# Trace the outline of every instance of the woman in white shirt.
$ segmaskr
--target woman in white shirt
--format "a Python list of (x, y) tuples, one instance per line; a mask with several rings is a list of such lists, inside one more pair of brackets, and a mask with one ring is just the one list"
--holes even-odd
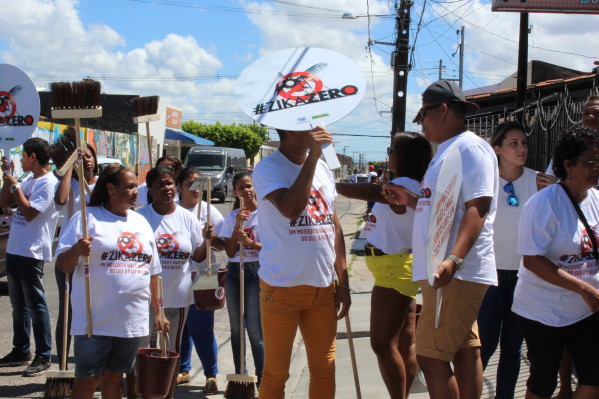
[[(65, 174), (57, 186), (54, 199), (57, 208), (63, 216), (59, 239), (63, 236), (69, 221), (75, 212), (80, 210), (79, 185), (79, 179), (77, 175), (73, 173), (73, 166)], [(86, 201), (89, 201), (91, 193), (96, 183), (96, 176), (98, 172), (96, 151), (89, 143), (83, 151), (84, 178), (87, 186), (86, 191)], [(64, 295), (58, 294), (59, 303), (58, 316), (56, 324), (55, 337), (57, 352), (57, 358), (62, 360), (63, 340), (64, 312)], [(55, 267), (55, 274), (58, 291), (61, 294), (65, 288), (65, 274)], [(67, 338), (67, 357), (68, 357), (71, 340), (70, 334)], [(69, 293), (72, 287), (72, 276), (69, 277)], [(68, 329), (70, 329), (71, 323), (71, 317), (69, 317), (68, 324)], [(69, 307), (69, 315), (73, 315), (72, 314)], [(66, 131), (62, 134), (68, 134)]]
[(496, 399), (513, 399), (520, 367), (520, 356), (523, 337), (518, 318), (511, 309), (521, 258), (516, 252), (518, 240), (517, 228), (523, 206), (539, 189), (536, 179), (537, 172), (524, 166), (527, 160), (528, 150), (527, 138), (523, 126), (516, 122), (506, 122), (497, 126), (490, 142), (498, 158), (499, 182), (499, 190), (497, 204), (497, 211), (494, 222), (494, 248), (497, 268), (498, 286), (489, 286), (479, 311), (478, 321), (480, 338), (482, 343), (481, 352), (483, 371), (487, 366), (490, 359), (500, 343), (500, 353), (495, 394)]
[[(149, 305), (151, 298), (154, 311), (158, 314), (158, 293), (157, 276), (161, 270), (152, 230), (145, 219), (130, 209), (136, 205), (137, 193), (137, 180), (133, 170), (117, 164), (111, 164), (103, 170), (91, 195), (87, 216), (88, 239), (82, 238), (81, 213), (77, 212), (71, 219), (58, 245), (56, 265), (64, 273), (73, 273), (73, 286), (71, 300), (73, 313), (71, 333), (74, 337), (75, 369), (75, 383), (70, 397), (92, 399), (97, 388), (101, 387), (103, 397), (122, 397), (121, 384), (123, 373), (131, 372), (141, 338), (149, 334)], [(85, 277), (89, 273), (91, 284), (91, 338), (87, 337)], [(82, 256), (89, 256), (89, 266), (79, 262)], [(156, 327), (169, 329), (168, 322), (163, 327), (156, 317)]]
[[(146, 176), (149, 198), (153, 201), (137, 211), (146, 219), (152, 228), (162, 269), (163, 289), (163, 303), (165, 315), (171, 324), (170, 341), (169, 350), (179, 353), (181, 349), (181, 341), (189, 306), (193, 304), (192, 285), (192, 269), (190, 261), (201, 262), (206, 258), (206, 244), (202, 236), (202, 228), (198, 220), (188, 211), (175, 203), (176, 193), (175, 176), (172, 170), (166, 167), (157, 167), (150, 170)], [(176, 383), (178, 369), (173, 379)]]
[(530, 368), (526, 398), (551, 398), (557, 384), (557, 375), (564, 347), (568, 347), (577, 371), (578, 384), (574, 398), (599, 398), (599, 368), (596, 363), (599, 357), (599, 250), (597, 246), (599, 219), (599, 191), (594, 189), (599, 178), (599, 137), (594, 130), (577, 125), (562, 132), (555, 149), (553, 170), (561, 182), (543, 189), (531, 198), (522, 211), (519, 226), (518, 254), (523, 256), (515, 292), (512, 310), (519, 315), (527, 345)]
[[(254, 190), (251, 175), (246, 172), (240, 172), (233, 177), (232, 184), (234, 188), (235, 202), (233, 209), (226, 217), (219, 235), (225, 242), (225, 249), (229, 259), (227, 267), (226, 298), (230, 324), (232, 350), (236, 374), (241, 374), (245, 372), (246, 364), (240, 365), (240, 256), (239, 245), (243, 243), (244, 293), (244, 324), (248, 335), (254, 361), (255, 371), (259, 384), (261, 380), (264, 361), (264, 344), (261, 323), (261, 316), (259, 302), (260, 289), (258, 271), (260, 267), (259, 260), (259, 252), (262, 247), (258, 229), (258, 215), (256, 194)], [(240, 198), (244, 199), (244, 206), (240, 209)]]
[[(214, 331), (214, 310), (200, 310), (192, 303), (189, 310), (183, 333), (181, 351), (181, 364), (177, 381), (179, 384), (190, 382), (192, 349), (194, 346), (202, 364), (203, 371), (206, 378), (206, 382), (203, 390), (205, 394), (213, 394), (218, 392), (216, 377), (218, 373), (218, 347)], [(196, 178), (201, 176), (200, 172), (196, 169), (188, 167), (181, 170), (178, 174), (176, 180), (179, 196), (179, 204), (198, 219), (202, 228), (206, 225), (208, 206), (210, 207), (211, 224), (210, 228), (214, 230), (214, 234), (219, 235), (224, 218), (214, 205), (209, 205), (201, 199), (202, 191), (190, 189)], [(225, 242), (214, 237), (211, 242), (211, 247), (218, 250), (222, 250)], [(216, 258), (213, 250), (212, 255), (212, 262), (216, 263)]]
[[(389, 205), (380, 192), (383, 186), (370, 184), (336, 184), (338, 193), (351, 198), (369, 201), (376, 201), (365, 228), (369, 231), (367, 237), (368, 242), (365, 248), (367, 265), (375, 277), (371, 300), (370, 339), (372, 347), (377, 357), (381, 373), (391, 399), (407, 397), (418, 369), (415, 350), (416, 294), (419, 288), (418, 283), (412, 281), (412, 235), (414, 216), (414, 210), (404, 206)], [(432, 158), (432, 152), (430, 144), (422, 135), (410, 132), (403, 132), (395, 136), (391, 147), (387, 150), (389, 157), (389, 169), (394, 172), (396, 177), (391, 183), (403, 186), (414, 193), (419, 193), (421, 181)]]

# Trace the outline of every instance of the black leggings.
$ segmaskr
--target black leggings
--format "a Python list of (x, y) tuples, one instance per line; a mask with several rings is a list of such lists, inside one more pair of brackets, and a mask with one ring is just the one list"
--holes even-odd
[(567, 346), (572, 356), (574, 365), (576, 367), (579, 385), (599, 386), (599, 367), (597, 363), (599, 356), (599, 313), (595, 313), (590, 316), (574, 324), (562, 327), (553, 327), (521, 317), (521, 324), (527, 345), (528, 353), (528, 358), (531, 364), (530, 369), (530, 376), (527, 382), (527, 387), (530, 392), (540, 397), (551, 397), (557, 385), (557, 376), (562, 356), (563, 348)]

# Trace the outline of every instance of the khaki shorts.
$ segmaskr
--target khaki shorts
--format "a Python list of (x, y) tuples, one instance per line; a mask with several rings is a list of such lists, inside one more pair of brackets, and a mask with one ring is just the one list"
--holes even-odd
[(461, 280), (453, 278), (448, 285), (443, 288), (439, 328), (435, 328), (436, 290), (429, 285), (427, 280), (421, 281), (421, 288), (423, 300), (423, 306), (418, 322), (416, 334), (416, 355), (438, 359), (447, 362), (453, 361), (455, 354), (462, 348), (481, 346), (478, 334), (477, 318), (479, 309), (488, 287), (487, 285)]

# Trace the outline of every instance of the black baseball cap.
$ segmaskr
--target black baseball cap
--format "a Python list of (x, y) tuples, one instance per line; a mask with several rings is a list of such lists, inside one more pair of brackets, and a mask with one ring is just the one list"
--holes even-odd
[[(460, 87), (451, 81), (444, 80), (440, 80), (433, 83), (422, 93), (422, 103), (429, 103), (457, 102), (465, 104), (467, 112), (473, 113), (479, 111), (479, 106), (472, 102), (467, 101)], [(421, 112), (419, 111), (413, 121), (414, 123), (418, 123), (421, 119)]]

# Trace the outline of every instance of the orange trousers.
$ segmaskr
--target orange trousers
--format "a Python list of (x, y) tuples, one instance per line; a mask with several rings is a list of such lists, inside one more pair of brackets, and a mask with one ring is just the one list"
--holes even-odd
[(288, 379), (293, 343), (299, 326), (306, 349), (310, 376), (309, 399), (333, 399), (335, 395), (335, 364), (334, 360), (337, 323), (335, 305), (335, 286), (320, 288), (311, 286), (279, 287), (271, 286), (260, 280), (260, 305), (265, 355), (263, 374), (259, 392), (259, 399), (285, 399), (285, 384)]

